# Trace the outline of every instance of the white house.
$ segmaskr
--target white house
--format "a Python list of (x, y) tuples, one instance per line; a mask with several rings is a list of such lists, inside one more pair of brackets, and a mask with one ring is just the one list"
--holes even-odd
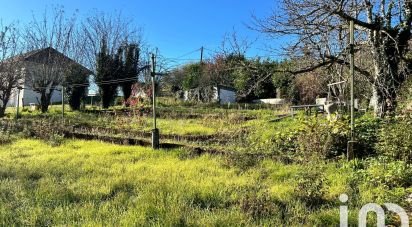
[[(59, 61), (63, 62), (63, 67), (68, 67), (74, 65), (80, 67), (82, 73), (91, 74), (90, 70), (79, 64), (73, 60), (54, 49), (49, 47), (42, 49), (29, 52), (15, 57), (19, 63), (18, 66), (20, 68), (15, 71), (23, 74), (21, 84), (22, 84), (20, 90), (16, 88), (12, 93), (9, 101), (7, 106), (12, 107), (17, 106), (17, 101), (20, 107), (24, 106), (28, 106), (33, 103), (34, 104), (40, 104), (40, 94), (33, 90), (27, 77), (31, 72), (35, 72), (38, 67), (42, 67), (42, 63), (47, 59), (53, 59), (51, 58), (59, 59)], [(51, 97), (50, 104), (62, 102), (62, 94), (60, 85), (55, 87)], [(19, 100), (16, 98), (19, 97)]]
[[(14, 89), (11, 96), (7, 106), (10, 107), (16, 107), (17, 105), (17, 97), (19, 97), (19, 107), (28, 106), (31, 104), (34, 104), (38, 105), (40, 102), (40, 94), (34, 91), (29, 87), (31, 86), (23, 85), (19, 96), (17, 95), (18, 93), (17, 89)], [(61, 103), (62, 101), (62, 94), (60, 89), (56, 90), (58, 89), (54, 90), (50, 101), (51, 105), (55, 103)]]

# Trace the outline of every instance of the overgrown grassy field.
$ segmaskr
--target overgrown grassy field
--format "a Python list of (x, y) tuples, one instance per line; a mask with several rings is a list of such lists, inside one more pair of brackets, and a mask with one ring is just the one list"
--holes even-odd
[[(117, 136), (146, 136), (140, 133), (151, 129), (151, 115), (114, 115), (74, 112), (68, 112), (63, 122), (57, 108), (52, 109), (49, 114), (23, 112), (22, 121), (32, 123), (14, 128), (9, 123), (0, 125), (0, 226), (21, 225), (53, 226), (72, 225), (101, 226), (105, 225), (124, 226), (134, 225), (157, 226), (339, 226), (339, 196), (344, 193), (348, 195), (349, 221), (350, 225), (357, 225), (358, 210), (367, 203), (395, 203), (412, 212), (411, 194), (412, 190), (412, 169), (410, 152), (412, 144), (408, 139), (412, 120), (406, 118), (381, 121), (368, 115), (358, 116), (356, 125), (358, 145), (357, 158), (346, 162), (345, 152), (348, 130), (347, 118), (329, 122), (324, 116), (312, 117), (301, 115), (294, 118), (278, 119), (285, 110), (210, 107), (174, 106), (161, 105), (158, 126), (162, 134), (181, 137), (198, 136), (198, 140), (179, 141), (183, 148), (154, 151), (150, 148), (135, 146), (122, 146), (96, 141), (76, 140), (62, 137), (62, 131), (74, 125), (86, 128), (86, 132)], [(399, 225), (399, 217), (387, 213), (387, 224)], [(374, 217), (370, 215), (369, 224), (375, 223)]]
[[(198, 157), (188, 156), (186, 150), (164, 150), (154, 151), (148, 148), (111, 145), (106, 143), (66, 140), (61, 146), (53, 147), (44, 142), (36, 140), (20, 140), (0, 148), (0, 223), (5, 226), (16, 225), (146, 225), (166, 226), (187, 225), (193, 226), (262, 225), (336, 225), (339, 221), (339, 204), (338, 197), (342, 192), (350, 195), (351, 223), (356, 223), (357, 204), (365, 202), (383, 202), (390, 198), (400, 201), (410, 189), (400, 187), (388, 188), (383, 185), (379, 187), (371, 187), (373, 182), (359, 181), (359, 191), (353, 190), (352, 185), (356, 179), (356, 162), (346, 163), (342, 162), (323, 164), (318, 164), (314, 167), (297, 164), (286, 165), (275, 161), (263, 160), (246, 169), (233, 164), (227, 157), (205, 155)], [(374, 166), (378, 162), (372, 161), (371, 168), (365, 169), (365, 176), (375, 179), (386, 178), (385, 173)]]

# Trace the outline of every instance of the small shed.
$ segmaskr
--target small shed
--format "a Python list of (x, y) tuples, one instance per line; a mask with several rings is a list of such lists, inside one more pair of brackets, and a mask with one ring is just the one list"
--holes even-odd
[(216, 102), (220, 104), (236, 103), (236, 90), (233, 88), (227, 86), (219, 85), (217, 86), (209, 86), (196, 88), (185, 91), (183, 96), (183, 100), (186, 101), (211, 102)]
[(225, 86), (220, 85), (213, 88), (216, 90), (216, 94), (215, 99), (220, 104), (235, 103), (236, 101), (236, 90), (233, 88)]

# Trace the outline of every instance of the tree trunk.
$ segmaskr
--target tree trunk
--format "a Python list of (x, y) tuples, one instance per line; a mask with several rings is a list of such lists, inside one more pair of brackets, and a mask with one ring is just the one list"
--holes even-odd
[(394, 40), (388, 37), (383, 37), (380, 32), (373, 32), (370, 42), (372, 45), (372, 51), (375, 75), (374, 78), (372, 98), (372, 104), (376, 117), (383, 117), (389, 114), (393, 114), (396, 108), (397, 102), (397, 94), (401, 86), (406, 79), (404, 73), (400, 71), (402, 60), (399, 55), (400, 50)]
[(76, 111), (81, 109), (82, 99), (83, 101), (86, 92), (86, 88), (84, 87), (76, 87), (71, 89), (69, 97), (69, 104), (71, 108), (71, 109)]
[(126, 107), (129, 107), (130, 105), (128, 101), (131, 96), (132, 90), (132, 88), (133, 84), (131, 83), (125, 83), (122, 85), (122, 89), (124, 97), (124, 102)]
[(374, 84), (372, 87), (372, 98), (371, 96), (369, 107), (373, 108), (373, 110), (376, 116), (380, 113), (378, 101), (379, 97), (378, 96), (378, 89)]
[(106, 91), (102, 92), (101, 99), (102, 97), (102, 108), (104, 109), (108, 109), (110, 106), (112, 102), (112, 98), (110, 94), (109, 93), (108, 95), (109, 91), (104, 92)]
[(2, 106), (0, 106), (0, 118), (5, 116), (5, 112), (7, 108), (7, 105), (9, 101), (11, 94), (11, 89), (8, 90), (4, 92), (6, 93), (2, 96), (2, 100), (0, 100), (1, 103), (2, 101)]
[(6, 105), (5, 105), (1, 107), (0, 108), (0, 118), (5, 116)]
[(48, 110), (50, 103), (51, 96), (53, 92), (54, 91), (50, 91), (50, 93), (47, 93), (47, 91), (42, 91), (41, 94), (41, 101), (40, 106), (41, 104), (41, 109), (42, 113), (46, 113)]

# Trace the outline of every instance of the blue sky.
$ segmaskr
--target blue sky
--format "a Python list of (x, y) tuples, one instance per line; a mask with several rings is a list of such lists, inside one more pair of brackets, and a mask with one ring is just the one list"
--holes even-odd
[[(241, 0), (181, 0), (177, 1), (157, 0), (119, 0), (115, 1), (101, 0), (39, 0), (35, 1), (19, 0), (3, 0), (0, 10), (0, 17), (6, 22), (14, 20), (25, 22), (31, 19), (32, 12), (36, 14), (41, 14), (45, 8), (55, 5), (63, 5), (69, 13), (78, 8), (80, 15), (87, 15), (95, 9), (110, 13), (121, 11), (124, 16), (132, 18), (138, 26), (143, 27), (145, 39), (150, 46), (159, 48), (160, 52), (167, 58), (175, 58), (204, 46), (213, 50), (219, 47), (225, 33), (231, 33), (234, 28), (241, 37), (247, 37), (252, 40), (258, 39), (248, 54), (250, 56), (260, 55), (262, 56), (271, 54), (264, 50), (267, 43), (278, 45), (281, 41), (274, 41), (259, 33), (249, 29), (244, 25), (252, 23), (251, 15), (254, 14), (261, 18), (269, 15), (276, 6), (276, 0), (261, 0), (257, 1)], [(187, 58), (198, 58), (201, 53), (197, 52), (184, 57)], [(206, 52), (206, 57), (210, 53)]]

